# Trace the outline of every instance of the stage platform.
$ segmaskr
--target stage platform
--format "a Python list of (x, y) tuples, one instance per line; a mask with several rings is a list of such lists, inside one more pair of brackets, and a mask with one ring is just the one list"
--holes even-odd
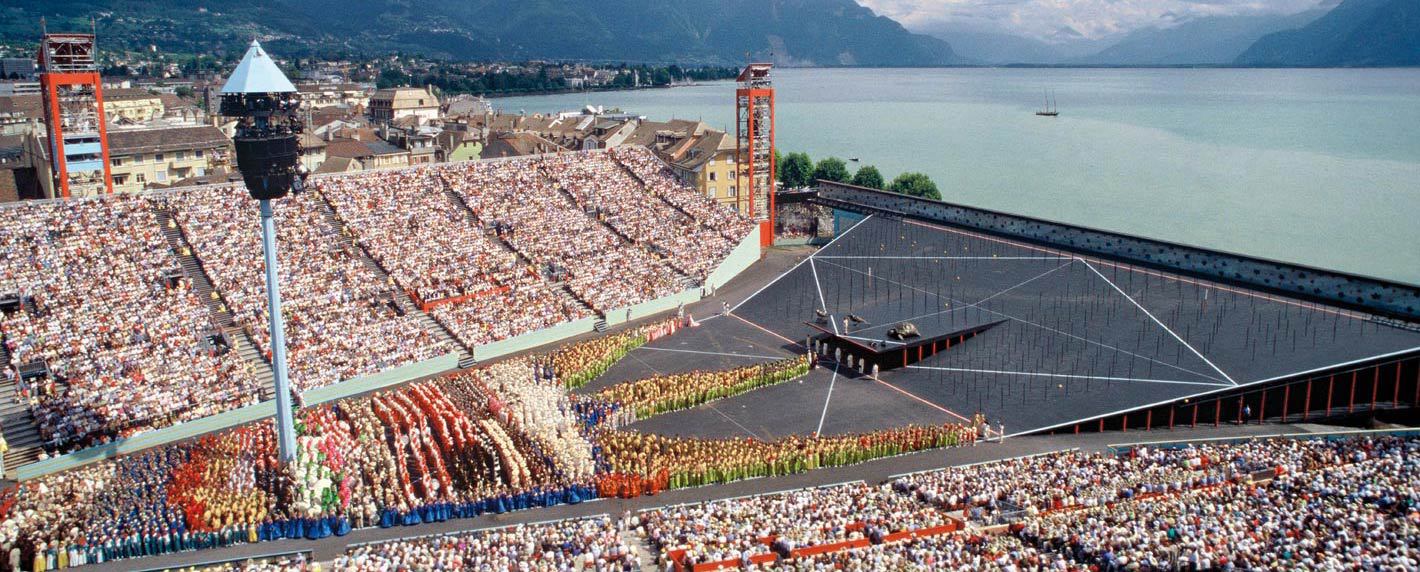
[(633, 378), (651, 371), (666, 372), (718, 367), (802, 351), (806, 338), (823, 333), (815, 323), (815, 310), (838, 317), (853, 313), (867, 320), (849, 334), (876, 341), (900, 321), (911, 320), (926, 332), (946, 332), (994, 322), (995, 326), (905, 368), (882, 372), (877, 379), (830, 367), (816, 371), (804, 380), (637, 423), (631, 427), (666, 434), (711, 436), (840, 433), (908, 424), (961, 421), (979, 410), (1014, 434), (1043, 430), (1118, 412), (1292, 377), (1389, 356), (1420, 353), (1420, 333), (1381, 323), (1367, 315), (1149, 269), (1015, 243), (960, 230), (911, 221), (869, 217), (737, 305), (730, 316), (704, 319), (698, 328), (649, 344), (615, 367), (598, 385)]

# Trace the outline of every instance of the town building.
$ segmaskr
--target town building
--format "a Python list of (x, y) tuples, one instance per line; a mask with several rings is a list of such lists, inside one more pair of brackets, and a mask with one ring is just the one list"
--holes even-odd
[(7, 57), (5, 58), (0, 58), (0, 79), (13, 80), (33, 80), (37, 73), (36, 59), (29, 57)]
[(440, 104), (438, 98), (428, 89), (403, 87), (377, 90), (369, 99), (368, 115), (373, 122), (389, 122), (406, 117), (414, 116), (426, 120), (434, 120), (440, 117)]
[(22, 81), (0, 81), (0, 96), (23, 95), (39, 95), (42, 91), (40, 83), (36, 81)]
[(127, 89), (105, 89), (104, 94), (104, 112), (109, 123), (132, 124), (146, 123), (163, 117), (165, 108), (160, 95), (141, 88), (129, 88)]
[[(382, 140), (365, 140), (338, 138), (327, 142), (325, 163), (330, 163), (338, 158), (352, 160), (359, 165), (358, 169), (347, 170), (369, 170), (403, 168), (409, 166), (410, 153), (406, 150), (402, 149)], [(343, 161), (333, 165), (344, 165)], [(328, 169), (320, 172), (329, 172)]]
[(42, 95), (37, 94), (0, 96), (0, 136), (7, 135), (20, 135), (43, 130), (44, 115)]
[(645, 146), (667, 163), (678, 178), (718, 202), (745, 212), (749, 207), (740, 195), (746, 181), (738, 168), (736, 144), (733, 136), (723, 131), (709, 128), (703, 121), (673, 120), (666, 122), (643, 121), (620, 144)]
[(132, 192), (150, 188), (170, 186), (180, 180), (203, 176), (213, 167), (225, 167), (231, 165), (231, 141), (219, 128), (208, 126), (190, 126), (158, 129), (114, 129), (108, 133), (110, 156), (110, 170), (115, 192)]
[(297, 86), (303, 107), (309, 110), (321, 109), (332, 107), (359, 108), (363, 109), (369, 107), (370, 97), (369, 90), (364, 86), (352, 83), (323, 83), (319, 84), (302, 84)]

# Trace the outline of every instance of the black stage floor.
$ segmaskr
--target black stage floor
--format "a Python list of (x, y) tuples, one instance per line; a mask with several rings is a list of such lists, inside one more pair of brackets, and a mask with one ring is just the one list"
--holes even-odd
[(806, 379), (635, 424), (633, 428), (665, 434), (764, 437), (820, 432), (832, 434), (918, 423), (958, 421), (980, 410), (1012, 435), (1186, 397), (1420, 349), (1420, 334), (1372, 322), (1351, 312), (1086, 257), (1077, 257), (917, 222), (870, 217), (735, 307), (732, 316), (702, 320), (702, 326), (639, 348), (592, 387), (663, 372), (725, 367), (801, 351), (816, 309), (838, 316), (854, 313), (868, 320), (849, 333), (865, 340), (882, 339), (898, 321), (911, 320), (929, 332), (1000, 320), (1005, 323), (910, 367), (882, 373), (879, 380), (821, 368)]

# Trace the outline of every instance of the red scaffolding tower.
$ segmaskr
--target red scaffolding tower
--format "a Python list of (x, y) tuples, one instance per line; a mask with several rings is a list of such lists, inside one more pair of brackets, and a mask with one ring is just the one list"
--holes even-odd
[(761, 246), (772, 245), (774, 237), (774, 222), (776, 213), (774, 194), (776, 175), (774, 136), (775, 95), (770, 77), (771, 63), (752, 63), (744, 68), (737, 80), (739, 86), (736, 92), (737, 114), (737, 158), (740, 175), (740, 188), (736, 198), (737, 207), (760, 225)]
[(95, 58), (95, 35), (89, 34), (44, 33), (40, 47), (38, 58), (51, 165), (58, 194), (66, 198), (73, 195), (88, 196), (112, 192), (107, 135), (100, 76)]

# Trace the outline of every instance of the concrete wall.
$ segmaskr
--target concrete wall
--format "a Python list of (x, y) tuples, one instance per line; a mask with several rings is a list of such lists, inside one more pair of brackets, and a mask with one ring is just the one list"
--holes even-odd
[(594, 316), (560, 324), (547, 328), (524, 334), (503, 340), (482, 345), (473, 348), (473, 357), (479, 361), (487, 361), (578, 335), (593, 331), (596, 320)]
[[(12, 478), (22, 481), (57, 472), (73, 469), (95, 462), (141, 451), (148, 448), (182, 441), (213, 432), (258, 421), (275, 414), (275, 401), (267, 401), (155, 430), (141, 432), (131, 437), (22, 466), (12, 470)], [(308, 406), (332, 401), (450, 371), (457, 368), (458, 355), (451, 353), (424, 361), (408, 364), (366, 376), (355, 378), (305, 392), (303, 398)]]
[(1420, 321), (1420, 287), (1282, 262), (1217, 251), (947, 203), (824, 181), (820, 181), (818, 199), (833, 206), (853, 208), (851, 203), (887, 213), (973, 229), (1000, 236), (1182, 273), (1409, 321)]
[(754, 225), (751, 233), (736, 246), (719, 266), (708, 275), (707, 284), (713, 289), (719, 288), (760, 259), (761, 253), (760, 247), (761, 229), (760, 225)]

